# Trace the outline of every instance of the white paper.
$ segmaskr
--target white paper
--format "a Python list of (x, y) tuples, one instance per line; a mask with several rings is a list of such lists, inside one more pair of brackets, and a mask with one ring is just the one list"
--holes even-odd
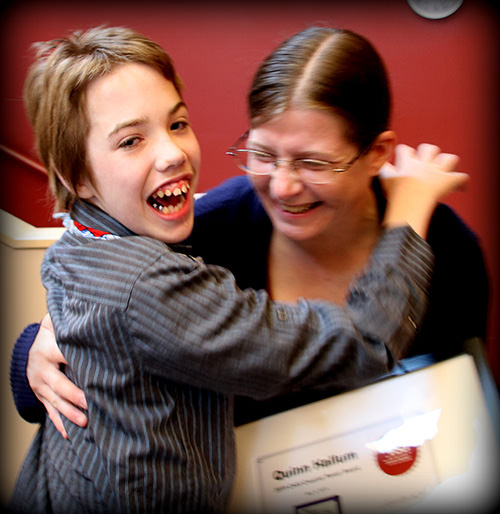
[(230, 512), (237, 514), (310, 514), (375, 512), (428, 512), (430, 508), (450, 512), (481, 512), (481, 508), (495, 501), (499, 482), (498, 463), (498, 447), (472, 358), (465, 355), (414, 372), (263, 419), (236, 429), (238, 468)]

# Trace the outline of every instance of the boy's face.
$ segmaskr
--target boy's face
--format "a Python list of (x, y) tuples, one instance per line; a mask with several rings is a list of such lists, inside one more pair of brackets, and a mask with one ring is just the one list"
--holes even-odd
[(152, 237), (168, 243), (183, 241), (190, 234), (193, 224), (193, 197), (198, 180), (200, 164), (200, 150), (197, 140), (189, 122), (188, 112), (174, 86), (152, 67), (136, 63), (126, 63), (118, 66), (109, 74), (94, 80), (87, 88), (87, 112), (90, 128), (87, 140), (87, 158), (92, 180), (85, 180), (78, 187), (77, 191), (80, 197), (98, 206), (135, 233)]

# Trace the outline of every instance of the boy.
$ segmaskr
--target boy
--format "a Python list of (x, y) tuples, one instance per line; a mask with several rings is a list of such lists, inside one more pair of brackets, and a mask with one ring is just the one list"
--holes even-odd
[(357, 281), (344, 308), (321, 302), (274, 305), (264, 291), (239, 290), (227, 270), (204, 265), (172, 246), (188, 237), (193, 225), (193, 196), (199, 176), (200, 152), (180, 90), (180, 83), (169, 58), (158, 45), (133, 31), (120, 28), (97, 28), (40, 46), (39, 57), (27, 76), (25, 100), (41, 157), (47, 169), (58, 208), (70, 211), (65, 221), (68, 231), (47, 251), (41, 270), (57, 340), (67, 362), (67, 375), (85, 391), (88, 407), (88, 427), (67, 424), (68, 439), (62, 439), (50, 421), (40, 428), (21, 472), (10, 507), (14, 512), (105, 512), (224, 512), (234, 473), (232, 396), (236, 393), (261, 398), (304, 386), (344, 384), (382, 374), (404, 353), (424, 312), (432, 258), (427, 244), (405, 224), (403, 193), (390, 200), (385, 232), (375, 250), (369, 271)]

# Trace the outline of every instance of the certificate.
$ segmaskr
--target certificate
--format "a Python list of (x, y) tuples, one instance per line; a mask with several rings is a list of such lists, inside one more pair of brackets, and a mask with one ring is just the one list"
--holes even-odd
[(475, 513), (495, 501), (500, 475), (498, 471), (498, 445), (484, 400), (474, 363), (470, 356), (463, 355), (429, 367), (269, 417), (236, 429), (237, 457), (238, 464), (230, 511), (235, 514), (331, 514), (394, 512), (451, 512), (450, 507), (462, 512), (465, 505)]

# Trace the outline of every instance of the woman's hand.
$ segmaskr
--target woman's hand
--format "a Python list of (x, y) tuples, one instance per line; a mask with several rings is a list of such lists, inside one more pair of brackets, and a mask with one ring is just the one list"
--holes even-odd
[(380, 171), (380, 178), (387, 196), (388, 203), (384, 223), (388, 228), (408, 223), (421, 237), (426, 237), (429, 223), (437, 203), (447, 194), (463, 187), (467, 183), (469, 176), (464, 173), (453, 171), (459, 160), (457, 155), (445, 153), (441, 153), (438, 146), (427, 144), (420, 144), (416, 150), (406, 145), (397, 145), (395, 152), (395, 165), (385, 164)]
[(40, 329), (30, 350), (28, 358), (26, 373), (30, 386), (37, 397), (44, 405), (51, 420), (63, 437), (68, 438), (60, 414), (64, 415), (68, 420), (82, 427), (86, 426), (87, 418), (80, 409), (87, 409), (84, 393), (69, 380), (60, 369), (66, 362), (57, 345), (51, 321), (48, 313), (42, 320)]

